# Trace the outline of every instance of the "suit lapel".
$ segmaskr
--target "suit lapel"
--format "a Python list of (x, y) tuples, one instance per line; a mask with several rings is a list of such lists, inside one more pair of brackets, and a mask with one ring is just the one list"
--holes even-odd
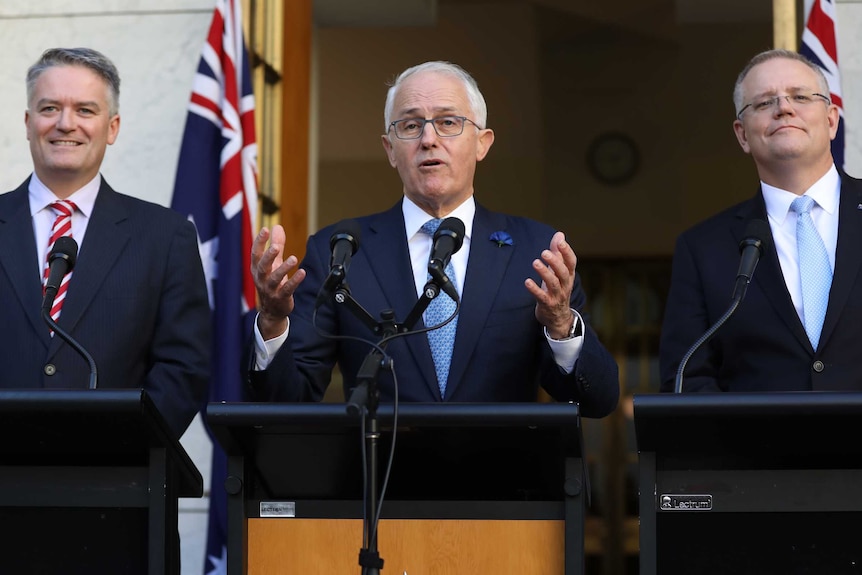
[(855, 285), (862, 265), (862, 193), (862, 188), (842, 173), (839, 207), (839, 222), (835, 261), (835, 268), (826, 315), (819, 344), (821, 348), (827, 343), (841, 316), (842, 312)]
[[(364, 253), (375, 255), (368, 258), (369, 266), (376, 277), (386, 300), (396, 312), (396, 320), (404, 321), (406, 315), (413, 307), (417, 301), (416, 291), (409, 252), (406, 239), (406, 232), (401, 204), (399, 201), (393, 208), (374, 217), (369, 224), (369, 233), (365, 234), (362, 241)], [(439, 388), (436, 380), (434, 366), (427, 338), (422, 334), (403, 338), (418, 367), (417, 370), (432, 393), (439, 398)], [(411, 329), (422, 328), (420, 322)], [(372, 314), (381, 310), (371, 310)]]
[[(131, 240), (129, 233), (121, 224), (130, 216), (118, 195), (103, 179), (86, 232), (83, 242), (79, 250), (79, 256), (69, 286), (61, 315), (58, 323), (67, 331), (72, 332), (95, 297), (107, 275), (114, 269), (114, 264)], [(62, 343), (54, 337), (48, 354), (54, 354)]]
[[(47, 349), (51, 339), (49, 329), (41, 318), (42, 285), (37, 262), (37, 252), (33, 227), (29, 207), (28, 192), (29, 178), (18, 189), (6, 195), (0, 215), (0, 265), (8, 275), (11, 286), (22, 307), (33, 329), (38, 333), (41, 340)], [(9, 301), (2, 305), (10, 305)]]
[[(801, 344), (813, 352), (810, 342), (794, 305), (786, 284), (773, 239), (770, 243), (769, 252), (762, 257), (753, 276), (752, 282), (758, 285), (765, 294), (777, 294), (766, 298), (777, 314)], [(743, 205), (737, 213), (737, 219), (734, 223), (732, 231), (737, 243), (741, 242), (744, 238), (748, 221), (754, 218), (768, 221), (763, 194), (759, 192), (755, 198)]]
[(462, 303), (459, 313), (458, 325), (447, 387), (448, 396), (462, 383), (469, 361), (476, 347), (507, 268), (515, 246), (499, 247), (489, 239), (492, 232), (506, 229), (506, 219), (504, 215), (490, 212), (477, 204), (474, 218), (466, 276), (462, 288)]

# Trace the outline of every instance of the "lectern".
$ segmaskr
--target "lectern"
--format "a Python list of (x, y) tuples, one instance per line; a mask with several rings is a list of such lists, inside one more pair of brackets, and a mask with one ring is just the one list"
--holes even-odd
[(0, 572), (52, 574), (111, 573), (161, 575), (171, 572), (171, 559), (178, 557), (177, 497), (201, 497), (204, 483), (199, 472), (172, 434), (147, 394), (140, 389), (48, 390), (0, 390), (0, 524), (4, 525), (0, 539)]
[[(383, 574), (513, 574), (571, 575), (583, 573), (584, 512), (588, 490), (582, 457), (580, 419), (576, 404), (440, 404), (401, 404), (395, 424), (393, 405), (380, 406), (379, 476), (382, 482), (394, 438), (394, 458), (379, 525), (378, 548), (384, 561)], [(358, 554), (363, 545), (363, 437), (359, 418), (347, 414), (344, 404), (211, 404), (207, 408), (208, 423), (228, 456), (228, 574), (273, 573), (304, 575), (360, 572)]]
[(862, 573), (862, 394), (837, 392), (635, 395), (634, 413), (639, 460), (640, 514), (640, 575), (673, 574)]

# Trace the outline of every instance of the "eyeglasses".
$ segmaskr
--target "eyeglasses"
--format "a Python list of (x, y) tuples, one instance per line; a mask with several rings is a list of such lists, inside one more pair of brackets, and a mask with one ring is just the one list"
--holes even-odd
[(391, 122), (388, 130), (394, 129), (396, 137), (403, 140), (419, 139), (423, 133), (426, 124), (431, 123), (437, 135), (441, 137), (453, 137), (461, 135), (463, 133), (465, 122), (473, 123), (476, 127), (481, 129), (475, 122), (463, 116), (446, 116), (429, 119), (415, 118), (402, 119)]
[(802, 108), (811, 104), (818, 100), (816, 98), (824, 100), (827, 104), (831, 104), (830, 98), (818, 93), (798, 93), (794, 94), (768, 97), (750, 103), (744, 106), (737, 115), (737, 119), (741, 119), (742, 114), (750, 107), (754, 113), (761, 113), (769, 111), (774, 107), (778, 107), (781, 99), (785, 99), (794, 109)]

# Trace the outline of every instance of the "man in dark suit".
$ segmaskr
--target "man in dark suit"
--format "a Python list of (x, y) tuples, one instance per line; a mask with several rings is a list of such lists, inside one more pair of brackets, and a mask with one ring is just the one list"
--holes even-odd
[(35, 172), (17, 189), (0, 197), (0, 322), (5, 327), (0, 334), (0, 388), (88, 388), (89, 366), (60, 336), (53, 334), (40, 316), (45, 265), (58, 212), (51, 205), (65, 199), (72, 207), (66, 222), (80, 247), (77, 262), (57, 298), (62, 304), (57, 323), (92, 355), (98, 370), (100, 388), (137, 387), (147, 390), (177, 438), (181, 435), (205, 401), (209, 367), (209, 310), (207, 294), (193, 224), (169, 209), (116, 193), (98, 172), (107, 146), (115, 141), (119, 130), (119, 77), (113, 64), (97, 51), (81, 48), (47, 50), (28, 72), (25, 121)]
[[(660, 353), (663, 391), (672, 391), (679, 363), (689, 347), (727, 311), (740, 257), (739, 247), (751, 219), (767, 220), (772, 244), (762, 256), (744, 300), (735, 313), (707, 344), (691, 357), (685, 372), (683, 391), (755, 391), (862, 390), (862, 364), (857, 360), (862, 332), (862, 182), (837, 171), (829, 147), (838, 127), (839, 111), (830, 101), (828, 84), (821, 70), (801, 55), (783, 50), (773, 50), (756, 55), (741, 72), (733, 94), (737, 113), (734, 129), (742, 149), (753, 157), (761, 182), (756, 196), (693, 227), (679, 237), (674, 256), (672, 281), (663, 325)], [(813, 262), (821, 261), (819, 271), (811, 272)], [(810, 212), (797, 206), (811, 204)]]
[[(402, 178), (404, 198), (388, 211), (358, 219), (362, 242), (349, 267), (348, 282), (353, 297), (376, 318), (382, 310), (393, 309), (397, 322), (405, 320), (425, 286), (432, 237), (420, 229), (430, 220), (457, 216), (466, 226), (464, 245), (452, 258), (452, 281), (462, 301), (450, 359), (442, 373), (425, 333), (396, 339), (385, 350), (393, 360), (401, 401), (534, 401), (539, 384), (559, 401), (579, 401), (583, 415), (601, 417), (615, 409), (619, 393), (617, 365), (580, 313), (586, 301), (575, 269), (576, 257), (563, 234), (537, 222), (488, 211), (473, 200), (473, 180), (476, 164), (486, 156), (494, 140), (494, 132), (486, 127), (486, 104), (473, 78), (460, 67), (444, 62), (429, 62), (404, 71), (389, 90), (385, 108), (385, 131), (382, 140), (389, 161)], [(372, 347), (362, 341), (377, 341), (368, 326), (330, 298), (315, 311), (315, 298), (330, 269), (330, 238), (336, 227), (325, 228), (309, 239), (305, 259), (298, 270), (295, 255), (283, 259), (284, 231), (279, 225), (271, 231), (263, 229), (253, 244), (252, 269), (260, 300), (250, 384), (253, 397), (278, 401), (320, 400), (329, 382), (333, 365), (340, 364), (346, 394), (355, 384), (357, 371)], [(392, 401), (395, 391), (392, 373), (382, 373), (379, 382), (382, 400)], [(322, 333), (351, 338), (333, 340)]]

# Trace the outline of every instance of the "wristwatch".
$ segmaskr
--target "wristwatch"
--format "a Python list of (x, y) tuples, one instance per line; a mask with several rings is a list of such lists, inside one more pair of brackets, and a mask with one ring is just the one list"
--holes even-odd
[[(583, 335), (583, 329), (581, 323), (582, 323), (577, 314), (573, 313), (574, 319), (573, 323), (571, 327), (567, 336), (561, 339), (554, 339), (554, 341), (566, 341), (574, 338)], [(546, 327), (545, 331), (547, 336), (550, 337), (548, 333)]]

